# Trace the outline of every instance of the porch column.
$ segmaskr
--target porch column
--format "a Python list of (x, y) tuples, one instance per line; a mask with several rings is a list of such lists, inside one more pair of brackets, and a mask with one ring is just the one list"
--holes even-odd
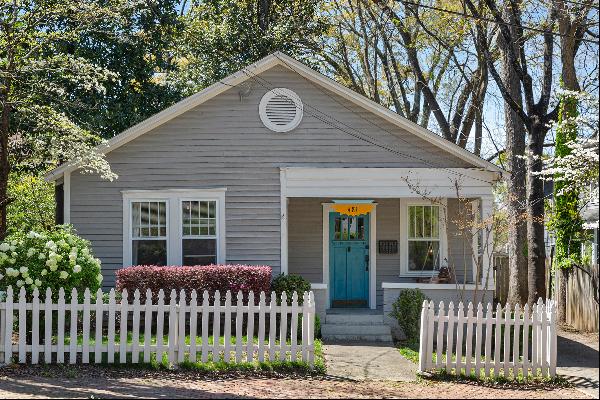
[(288, 271), (288, 210), (287, 187), (287, 178), (285, 169), (280, 169), (280, 273), (287, 275)]
[(493, 196), (482, 196), (480, 199), (480, 210), (482, 239), (482, 244), (481, 248), (482, 252), (482, 271), (481, 282), (482, 286), (487, 283), (487, 288), (492, 291), (495, 287), (493, 267), (493, 253), (494, 249), (493, 230)]

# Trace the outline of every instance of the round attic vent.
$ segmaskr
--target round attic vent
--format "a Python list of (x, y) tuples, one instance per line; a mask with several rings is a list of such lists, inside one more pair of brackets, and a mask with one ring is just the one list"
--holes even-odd
[(301, 101), (294, 91), (284, 88), (275, 88), (264, 95), (261, 100), (259, 106), (259, 114), (262, 122), (267, 128), (276, 132), (287, 132), (298, 126), (301, 121), (303, 114), (303, 106)]

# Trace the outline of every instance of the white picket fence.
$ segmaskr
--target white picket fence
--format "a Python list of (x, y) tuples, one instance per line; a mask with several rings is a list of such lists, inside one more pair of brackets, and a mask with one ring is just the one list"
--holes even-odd
[(441, 301), (436, 314), (433, 302), (425, 301), (422, 307), (419, 358), (419, 372), (428, 372), (444, 369), (447, 373), (459, 375), (493, 376), (516, 377), (520, 373), (526, 378), (530, 376), (556, 377), (557, 340), (556, 329), (556, 309), (554, 301), (549, 301), (544, 305), (540, 299), (532, 308), (527, 305), (523, 308), (516, 304), (514, 308), (498, 306), (494, 313), (492, 304), (488, 304), (484, 315), (483, 306), (480, 302), (475, 310), (470, 302), (465, 313), (463, 304), (459, 302), (458, 309), (450, 302), (447, 310)]
[[(184, 290), (180, 291), (178, 303), (175, 289), (171, 292), (169, 304), (165, 303), (163, 290), (159, 291), (157, 304), (153, 304), (150, 289), (146, 293), (146, 301), (141, 305), (139, 290), (135, 291), (132, 304), (128, 302), (127, 292), (123, 291), (121, 301), (117, 301), (114, 289), (109, 292), (108, 303), (104, 303), (102, 290), (98, 290), (95, 302), (91, 302), (91, 292), (85, 289), (83, 304), (78, 301), (77, 291), (73, 289), (70, 302), (66, 303), (64, 289), (60, 289), (57, 303), (53, 303), (50, 288), (43, 302), (36, 289), (31, 302), (27, 301), (25, 289), (21, 288), (17, 302), (13, 298), (13, 289), (9, 287), (6, 293), (6, 300), (0, 303), (0, 362), (11, 363), (15, 354), (19, 363), (39, 364), (42, 354), (44, 363), (88, 363), (92, 362), (125, 363), (151, 362), (151, 355), (160, 362), (165, 356), (169, 363), (218, 361), (233, 362), (275, 361), (279, 360), (302, 361), (312, 366), (314, 362), (314, 321), (315, 307), (313, 293), (304, 292), (301, 306), (295, 292), (289, 306), (285, 292), (281, 297), (281, 304), (277, 305), (276, 296), (273, 292), (267, 305), (265, 292), (261, 292), (256, 305), (254, 293), (250, 292), (245, 303), (241, 291), (233, 301), (229, 290), (222, 304), (218, 290), (214, 295), (215, 301), (210, 301), (209, 293), (205, 291), (201, 300), (193, 290), (187, 304)], [(255, 318), (258, 318), (258, 335), (255, 335)], [(298, 324), (301, 324), (301, 338), (298, 338)]]

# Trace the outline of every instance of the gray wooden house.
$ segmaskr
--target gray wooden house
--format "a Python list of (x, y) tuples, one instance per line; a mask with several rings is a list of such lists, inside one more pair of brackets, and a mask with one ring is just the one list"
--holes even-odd
[[(401, 289), (422, 288), (431, 299), (466, 300), (482, 288), (493, 289), (491, 234), (459, 221), (483, 221), (493, 213), (493, 184), (502, 178), (503, 170), (283, 54), (277, 52), (191, 96), (123, 132), (100, 147), (118, 178), (111, 182), (79, 171), (76, 165), (64, 164), (47, 175), (63, 193), (64, 222), (73, 224), (79, 234), (91, 241), (95, 253), (102, 261), (105, 286), (114, 285), (114, 271), (124, 266), (140, 264), (185, 265), (224, 263), (272, 266), (274, 273), (301, 274), (312, 282), (321, 318), (325, 320), (324, 333), (336, 338), (366, 338), (387, 340), (390, 328), (364, 328), (365, 324), (377, 327)], [(439, 282), (439, 269), (450, 269), (452, 279)]]

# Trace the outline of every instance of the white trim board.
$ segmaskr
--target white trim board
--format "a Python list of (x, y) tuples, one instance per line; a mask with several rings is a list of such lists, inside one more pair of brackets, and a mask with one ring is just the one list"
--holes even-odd
[[(477, 169), (398, 168), (329, 168), (307, 167), (282, 167), (285, 178), (281, 183), (285, 189), (285, 197), (329, 197), (350, 198), (354, 197), (369, 198), (388, 198), (421, 197), (421, 191), (432, 197), (474, 197), (489, 196), (493, 194), (493, 185), (489, 183), (495, 174)], [(457, 193), (457, 179), (459, 187), (459, 193)]]
[(217, 212), (217, 225), (216, 229), (217, 243), (217, 263), (226, 263), (225, 198), (226, 188), (214, 188), (212, 189), (178, 189), (156, 190), (122, 190), (123, 200), (123, 266), (132, 266), (132, 260), (131, 201), (161, 200), (166, 202), (167, 234), (167, 265), (182, 265), (182, 259), (181, 202), (187, 200), (216, 200)]
[[(337, 82), (323, 75), (300, 62), (280, 52), (275, 52), (193, 95), (188, 97), (147, 119), (135, 125), (97, 147), (96, 151), (102, 154), (106, 154), (151, 130), (188, 111), (198, 106), (231, 88), (244, 82), (253, 76), (261, 73), (275, 66), (282, 66), (295, 72), (307, 79), (321, 86), (405, 130), (425, 140), (439, 148), (468, 162), (477, 167), (502, 175), (507, 175), (506, 171), (493, 164), (397, 114), (389, 109), (357, 93)], [(80, 166), (76, 163), (69, 162), (58, 167), (46, 174), (46, 180), (54, 181), (68, 171), (74, 171)]]
[[(455, 289), (476, 290), (476, 284), (444, 284), (422, 283), (414, 283), (410, 282), (402, 283), (382, 282), (382, 289), (415, 289), (438, 290), (457, 290)], [(480, 285), (479, 290), (484, 290)]]

